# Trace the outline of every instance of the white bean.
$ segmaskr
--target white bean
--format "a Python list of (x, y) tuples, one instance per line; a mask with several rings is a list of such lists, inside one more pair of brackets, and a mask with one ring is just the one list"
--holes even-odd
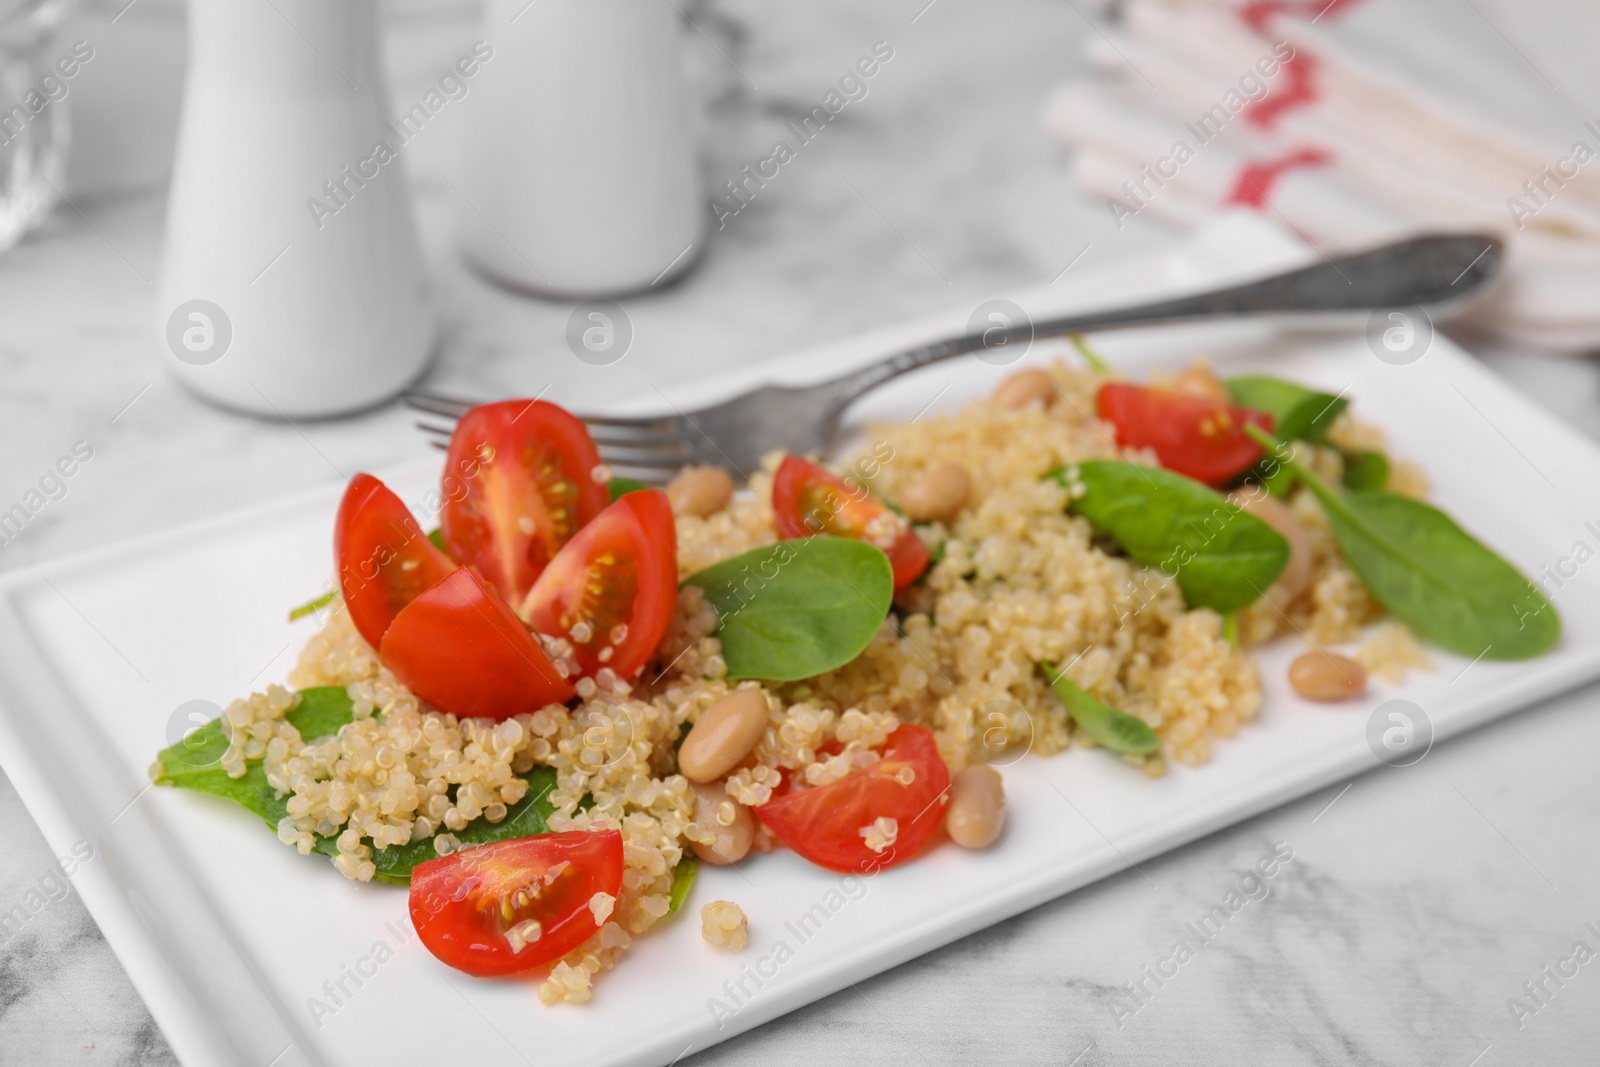
[(686, 466), (667, 484), (666, 493), (675, 513), (704, 517), (711, 515), (725, 507), (733, 495), (734, 483), (730, 475), (720, 468), (708, 466)]
[(1355, 697), (1365, 690), (1367, 682), (1367, 671), (1358, 661), (1338, 654), (1313, 649), (1297, 657), (1288, 668), (1288, 679), (1296, 692), (1307, 699), (1322, 702), (1337, 702)]
[[(755, 827), (751, 810), (729, 797), (720, 785), (692, 784), (695, 797), (693, 821), (715, 832), (716, 838), (711, 843), (691, 842), (693, 850), (701, 860), (716, 865), (724, 865), (736, 863), (747, 855), (752, 845)], [(731, 805), (734, 820), (728, 825), (722, 825), (721, 816), (728, 810), (724, 805)]]
[(957, 462), (944, 462), (931, 467), (916, 478), (901, 493), (899, 504), (906, 517), (918, 522), (950, 521), (968, 501), (971, 490), (971, 477), (964, 465)]
[(987, 847), (999, 836), (1005, 820), (1005, 799), (1001, 775), (987, 764), (979, 763), (966, 767), (951, 780), (950, 801), (947, 807), (945, 825), (951, 840), (961, 847), (975, 849)]
[(768, 705), (765, 693), (759, 688), (740, 689), (721, 698), (702, 714), (685, 739), (678, 752), (679, 771), (692, 782), (706, 783), (718, 780), (745, 758), (760, 739), (768, 724)]
[(1231, 397), (1225, 385), (1208, 366), (1202, 363), (1194, 363), (1178, 373), (1174, 382), (1175, 391), (1189, 396), (1226, 403), (1231, 402)]
[(1040, 369), (1025, 369), (1006, 379), (997, 389), (991, 398), (997, 406), (1008, 409), (1020, 409), (1036, 401), (1042, 402), (1045, 407), (1051, 406), (1058, 395), (1052, 377), (1045, 371)]
[(1298, 597), (1310, 587), (1312, 579), (1312, 552), (1310, 538), (1303, 526), (1288, 507), (1260, 486), (1247, 491), (1237, 491), (1230, 495), (1232, 500), (1278, 532), (1289, 543), (1290, 555), (1287, 564), (1277, 580), (1292, 597)]

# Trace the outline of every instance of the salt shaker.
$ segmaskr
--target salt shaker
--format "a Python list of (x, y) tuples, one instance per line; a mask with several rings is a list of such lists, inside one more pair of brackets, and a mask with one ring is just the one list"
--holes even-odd
[(387, 86), (378, 42), (375, 0), (190, 1), (190, 61), (169, 205), (157, 307), (159, 342), (164, 358), (185, 385), (223, 406), (275, 417), (323, 416), (365, 408), (395, 394), (423, 370), (433, 349), (434, 319), (405, 173), (404, 144), (390, 125)]
[(663, 283), (692, 265), (702, 249), (709, 211), (702, 196), (697, 146), (689, 129), (679, 19), (669, 0), (487, 0), (485, 36), (495, 51), (483, 68), (475, 93), (458, 187), (464, 201), (459, 212), (462, 252), (479, 270), (505, 285), (542, 294), (575, 297), (615, 295)]

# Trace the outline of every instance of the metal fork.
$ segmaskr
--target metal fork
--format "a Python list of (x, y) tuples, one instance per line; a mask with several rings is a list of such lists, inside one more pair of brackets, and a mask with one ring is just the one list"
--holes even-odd
[[(581, 415), (613, 472), (658, 485), (686, 464), (716, 464), (746, 475), (758, 467), (761, 456), (775, 448), (801, 454), (826, 451), (833, 442), (846, 409), (867, 392), (903, 374), (945, 360), (1022, 341), (1160, 323), (1211, 318), (1326, 314), (1454, 304), (1478, 289), (1496, 273), (1503, 256), (1502, 241), (1486, 234), (1421, 236), (1242, 285), (1135, 306), (1013, 324), (921, 345), (819, 384), (804, 386), (764, 385), (729, 400), (693, 411), (651, 416)], [(402, 395), (410, 407), (448, 420), (459, 419), (475, 402), (414, 389)], [(433, 421), (416, 424), (442, 448), (453, 428)]]

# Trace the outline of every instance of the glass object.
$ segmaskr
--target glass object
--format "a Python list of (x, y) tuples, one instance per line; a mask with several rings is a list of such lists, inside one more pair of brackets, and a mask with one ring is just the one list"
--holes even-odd
[(67, 98), (70, 86), (56, 67), (60, 61), (76, 64), (69, 55), (60, 55), (57, 30), (67, 5), (65, 0), (0, 0), (0, 253), (12, 247), (47, 217), (60, 197), (70, 126)]

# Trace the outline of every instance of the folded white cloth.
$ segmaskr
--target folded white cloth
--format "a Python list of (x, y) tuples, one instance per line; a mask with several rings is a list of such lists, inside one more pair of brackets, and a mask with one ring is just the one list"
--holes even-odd
[(1100, 80), (1062, 87), (1046, 112), (1048, 128), (1075, 147), (1074, 174), (1086, 193), (1106, 201), (1108, 224), (1121, 228), (1135, 214), (1192, 227), (1233, 209), (1259, 211), (1324, 251), (1346, 249), (1416, 232), (1473, 229), (1496, 233), (1507, 241), (1506, 275), (1493, 293), (1464, 314), (1468, 324), (1504, 343), (1564, 353), (1600, 352), (1600, 125), (1541, 82), (1542, 73), (1485, 22), (1491, 41), (1463, 30), (1460, 8), (1444, 11), (1437, 0), (1127, 0), (1119, 30), (1093, 41)]

